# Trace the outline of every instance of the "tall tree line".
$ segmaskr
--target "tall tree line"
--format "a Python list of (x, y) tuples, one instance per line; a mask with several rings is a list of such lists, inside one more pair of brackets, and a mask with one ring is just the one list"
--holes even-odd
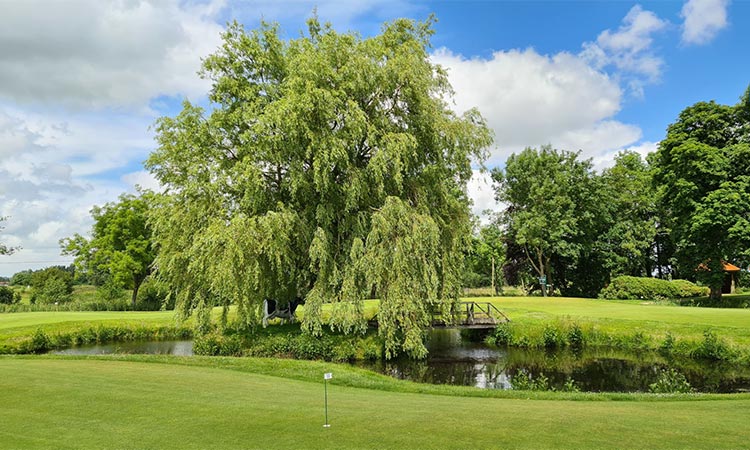
[(493, 170), (497, 201), (507, 206), (496, 219), (505, 241), (505, 272), (511, 283), (524, 273), (545, 278), (565, 295), (595, 296), (612, 277), (620, 275), (674, 277), (700, 281), (711, 288), (711, 296), (719, 299), (724, 278), (723, 262), (735, 262), (745, 266), (750, 259), (750, 89), (735, 106), (701, 102), (685, 109), (669, 128), (657, 151), (644, 160), (639, 154), (629, 151), (618, 154), (612, 167), (596, 174), (590, 160), (583, 160), (579, 153), (547, 147), (527, 149), (508, 158), (505, 168)]

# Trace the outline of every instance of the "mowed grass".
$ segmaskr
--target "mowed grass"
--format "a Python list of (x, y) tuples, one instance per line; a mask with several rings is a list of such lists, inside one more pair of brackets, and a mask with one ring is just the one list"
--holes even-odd
[(175, 313), (171, 311), (141, 312), (135, 311), (92, 312), (83, 311), (81, 312), (40, 312), (6, 313), (0, 314), (0, 341), (17, 336), (30, 335), (37, 327), (49, 332), (59, 332), (73, 330), (81, 326), (101, 324), (110, 325), (146, 324), (161, 325), (171, 325), (175, 323)]
[(322, 370), (333, 370), (335, 382), (340, 373), (318, 363), (307, 363), (321, 371), (319, 382), (302, 381), (222, 368), (150, 363), (123, 359), (66, 359), (1, 357), (0, 362), (0, 441), (5, 448), (428, 448), (742, 448), (747, 446), (746, 426), (750, 417), (750, 396), (711, 396), (703, 401), (581, 401), (480, 398), (394, 392), (329, 385), (329, 429), (324, 428)]
[(496, 297), (489, 300), (514, 321), (530, 323), (553, 320), (568, 320), (584, 324), (594, 325), (601, 331), (609, 333), (631, 333), (639, 332), (656, 336), (664, 336), (668, 331), (677, 337), (700, 339), (706, 329), (712, 329), (723, 338), (727, 338), (736, 344), (742, 346), (750, 345), (750, 309), (685, 307), (655, 304), (648, 301), (622, 301), (551, 297)]

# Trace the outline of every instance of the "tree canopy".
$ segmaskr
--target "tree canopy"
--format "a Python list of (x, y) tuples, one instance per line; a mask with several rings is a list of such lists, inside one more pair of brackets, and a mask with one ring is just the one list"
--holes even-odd
[(669, 126), (666, 138), (660, 142), (658, 151), (652, 155), (652, 164), (655, 168), (654, 180), (660, 191), (660, 201), (665, 209), (676, 247), (678, 260), (683, 272), (693, 272), (711, 288), (711, 296), (715, 299), (720, 298), (724, 275), (722, 261), (750, 258), (750, 88), (737, 105), (731, 106), (708, 102), (700, 102), (681, 111), (677, 121)]
[(201, 75), (212, 81), (210, 111), (186, 102), (180, 115), (161, 118), (156, 125), (158, 147), (147, 160), (147, 166), (166, 190), (155, 198), (151, 219), (159, 252), (156, 262), (159, 273), (176, 290), (182, 315), (216, 304), (238, 303), (238, 327), (245, 328), (257, 325), (263, 298), (284, 302), (296, 298), (306, 300), (303, 328), (313, 334), (323, 331), (323, 303), (331, 303), (330, 326), (348, 332), (364, 330), (363, 300), (374, 292), (381, 300), (379, 323), (389, 357), (403, 350), (414, 356), (424, 356), (423, 332), (432, 309), (447, 313), (458, 298), (463, 265), (463, 249), (472, 234), (466, 184), (472, 174), (471, 161), (482, 161), (493, 137), (476, 109), (459, 116), (447, 106), (452, 94), (444, 69), (431, 63), (428, 55), (433, 20), (420, 23), (403, 19), (384, 25), (382, 34), (365, 39), (353, 33), (340, 33), (312, 18), (307, 35), (287, 41), (280, 39), (277, 25), (262, 24), (259, 29), (247, 32), (235, 22), (224, 32), (222, 48), (205, 59)]
[[(563, 258), (576, 262), (587, 247), (581, 238), (585, 238), (593, 220), (592, 205), (595, 201), (595, 181), (590, 161), (580, 161), (577, 153), (554, 149), (550, 146), (543, 146), (540, 150), (528, 148), (518, 154), (511, 155), (507, 160), (505, 170), (493, 169), (492, 176), (496, 184), (496, 199), (507, 205), (501, 217), (508, 239), (514, 244), (509, 247), (510, 252), (517, 245), (539, 277), (546, 277), (549, 284), (553, 284), (553, 261)], [(515, 258), (509, 255), (509, 261)]]
[(133, 288), (132, 305), (135, 306), (139, 288), (150, 272), (155, 256), (155, 251), (151, 239), (151, 230), (146, 221), (147, 203), (144, 198), (123, 193), (117, 202), (108, 203), (101, 207), (94, 207), (91, 211), (94, 222), (90, 240), (78, 234), (60, 241), (64, 253), (75, 256), (75, 265), (78, 271), (87, 274), (98, 271), (106, 273), (112, 283), (123, 288)]

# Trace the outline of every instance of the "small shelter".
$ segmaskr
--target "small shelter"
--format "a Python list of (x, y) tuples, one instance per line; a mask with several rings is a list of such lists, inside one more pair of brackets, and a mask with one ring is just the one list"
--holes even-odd
[(726, 274), (723, 286), (722, 287), (722, 294), (731, 294), (735, 292), (737, 275), (741, 269), (733, 264), (726, 262), (722, 262), (723, 266), (723, 269)]

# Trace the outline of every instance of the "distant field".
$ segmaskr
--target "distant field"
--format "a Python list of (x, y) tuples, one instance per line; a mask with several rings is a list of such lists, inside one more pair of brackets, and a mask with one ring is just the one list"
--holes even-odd
[[(252, 373), (252, 361), (236, 360), (246, 368), (234, 367), (231, 357), (224, 368), (159, 364), (122, 360), (72, 360), (0, 357), (0, 440), (5, 448), (340, 448), (635, 448), (742, 448), (747, 446), (745, 429), (750, 418), (750, 396), (711, 396), (702, 401), (587, 401), (480, 398), (396, 392), (340, 386), (335, 382), (350, 375), (347, 367), (311, 362), (293, 362), (318, 374), (319, 382), (310, 382)], [(334, 384), (329, 385), (329, 429), (324, 428), (322, 373), (326, 370), (334, 373)], [(259, 364), (276, 364), (271, 359)], [(286, 372), (282, 361), (280, 373)]]

